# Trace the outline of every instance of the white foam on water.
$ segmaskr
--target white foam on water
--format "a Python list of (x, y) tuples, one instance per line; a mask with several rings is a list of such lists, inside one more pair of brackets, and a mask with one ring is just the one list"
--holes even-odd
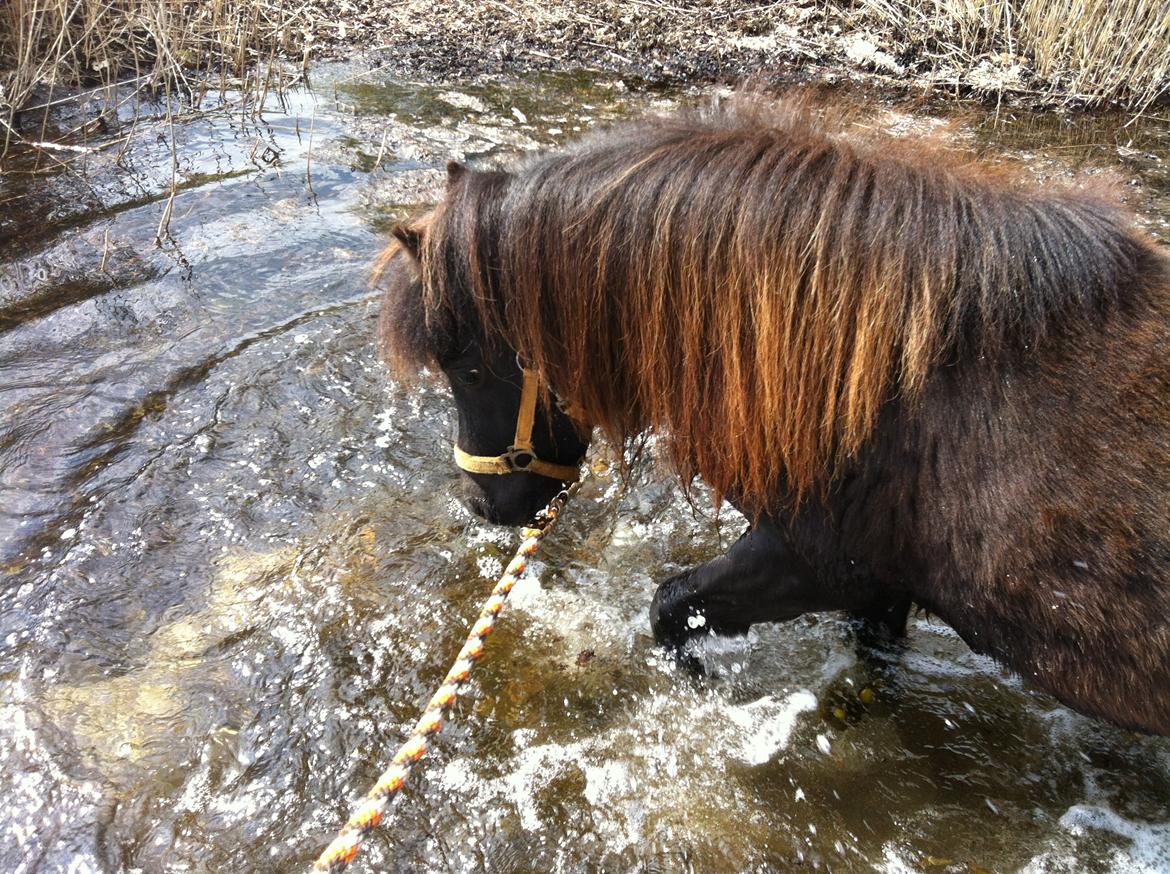
[(576, 760), (575, 744), (563, 745), (553, 743), (526, 747), (513, 756), (514, 769), (493, 783), (504, 788), (506, 797), (515, 805), (525, 829), (535, 831), (542, 827), (542, 821), (538, 813), (535, 795), (537, 790), (548, 784), (550, 776), (561, 773), (569, 762)]
[[(545, 574), (546, 564), (534, 559), (512, 590), (510, 607), (524, 613), (527, 619), (556, 634), (566, 657), (571, 657), (583, 649), (629, 654), (635, 637), (648, 631), (647, 615), (641, 611), (631, 611), (620, 599), (606, 597), (613, 594), (612, 587), (586, 585), (577, 590), (561, 587), (543, 587), (540, 581)], [(639, 597), (635, 591), (624, 594)]]
[(729, 719), (741, 732), (739, 744), (728, 747), (728, 752), (750, 765), (760, 765), (770, 760), (787, 747), (800, 713), (815, 711), (817, 704), (815, 696), (807, 690), (802, 690), (781, 698), (768, 695), (747, 704), (727, 707), (723, 711)]
[(896, 848), (887, 844), (883, 849), (883, 860), (875, 866), (874, 870), (880, 874), (920, 874), (920, 869), (908, 862)]
[(699, 635), (693, 638), (689, 645), (691, 651), (700, 656), (717, 656), (740, 655), (746, 654), (759, 639), (758, 632), (753, 627), (746, 635), (732, 636), (723, 636), (712, 634)]
[(611, 803), (616, 798), (631, 790), (628, 769), (616, 761), (608, 761), (597, 765), (589, 765), (585, 766), (586, 786), (583, 794), (591, 804), (595, 805)]
[[(669, 688), (648, 694), (637, 720), (621, 720), (584, 738), (568, 741), (535, 742), (535, 731), (526, 728), (512, 733), (516, 747), (504, 764), (507, 772), (494, 776), (475, 755), (454, 759), (439, 773), (438, 782), (445, 790), (460, 794), (473, 809), (490, 809), (502, 802), (512, 805), (524, 829), (535, 832), (550, 828), (540, 801), (543, 791), (558, 778), (576, 769), (585, 779), (580, 801), (589, 806), (594, 825), (613, 853), (642, 846), (684, 809), (701, 819), (718, 808), (721, 818), (748, 816), (738, 773), (743, 764), (759, 767), (788, 747), (800, 714), (816, 709), (816, 698), (804, 689), (782, 697), (768, 695), (746, 704), (731, 704), (717, 694), (694, 694), (671, 683)], [(683, 722), (688, 726), (683, 736), (666, 740)]]
[(901, 655), (901, 664), (909, 671), (930, 676), (958, 678), (983, 675), (994, 676), (1003, 686), (1019, 688), (1022, 684), (1018, 678), (1006, 672), (993, 658), (971, 651), (951, 627), (933, 619), (917, 619), (911, 623), (912, 634), (916, 637), (915, 644)]
[[(743, 767), (758, 767), (772, 761), (788, 747), (802, 715), (816, 709), (816, 696), (805, 689), (768, 694), (748, 702), (732, 702), (717, 691), (696, 692), (668, 658), (659, 663), (657, 650), (646, 650), (648, 625), (643, 602), (648, 604), (652, 581), (647, 574), (634, 574), (616, 593), (610, 579), (595, 580), (582, 571), (572, 585), (542, 585), (543, 562), (533, 561), (512, 590), (509, 607), (517, 622), (552, 632), (547, 639), (556, 650), (546, 656), (555, 664), (571, 663), (583, 649), (617, 662), (642, 659), (652, 671), (653, 687), (638, 704), (638, 719), (618, 718), (584, 737), (565, 731), (550, 735), (537, 728), (515, 729), (511, 754), (492, 764), (472, 755), (451, 761), (437, 777), (440, 787), (461, 794), (472, 808), (512, 807), (522, 828), (533, 833), (551, 828), (546, 798), (549, 787), (581, 785), (579, 799), (563, 798), (564, 804), (587, 806), (594, 826), (612, 853), (641, 849), (685, 810), (694, 820), (748, 821), (750, 801), (741, 784)], [(742, 654), (756, 637), (754, 632), (746, 639), (704, 639), (702, 647), (723, 654)], [(646, 534), (638, 522), (626, 523), (625, 536), (631, 545)], [(564, 775), (575, 773), (581, 778), (563, 785)]]
[(661, 530), (657, 523), (651, 525), (633, 518), (620, 517), (615, 524), (609, 542), (609, 549), (614, 550), (620, 550), (624, 548), (638, 546), (654, 538), (664, 537), (666, 532)]
[(545, 593), (538, 575), (530, 572), (525, 572), (516, 582), (510, 594), (510, 607), (528, 612), (533, 611)]
[(476, 557), (475, 562), (481, 576), (488, 579), (497, 579), (502, 573), (504, 569), (504, 565), (498, 557), (481, 555)]
[[(1108, 870), (1113, 874), (1167, 874), (1170, 870), (1170, 824), (1157, 824), (1140, 822), (1123, 817), (1111, 809), (1093, 804), (1076, 804), (1069, 808), (1058, 823), (1074, 838), (1091, 837), (1094, 832), (1114, 836), (1128, 842), (1128, 846), (1114, 850), (1108, 861)], [(1036, 857), (1021, 870), (1021, 874), (1072, 874), (1083, 869), (1080, 851), (1050, 850)]]
[(484, 544), (493, 544), (505, 548), (513, 548), (517, 541), (514, 532), (508, 529), (495, 526), (475, 525), (467, 532), (467, 541), (469, 545), (474, 546)]

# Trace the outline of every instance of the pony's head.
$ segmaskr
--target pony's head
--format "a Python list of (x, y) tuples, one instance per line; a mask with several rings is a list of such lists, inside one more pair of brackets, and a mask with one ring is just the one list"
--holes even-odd
[(393, 239), (375, 271), (386, 292), (379, 326), (385, 357), (400, 376), (424, 367), (441, 371), (449, 383), (457, 411), (458, 429), (454, 456), (460, 468), (465, 501), (470, 510), (490, 522), (519, 525), (530, 520), (568, 481), (575, 480), (588, 444), (588, 428), (570, 416), (536, 372), (526, 369), (513, 346), (486, 314), (467, 272), (476, 259), (468, 254), (478, 248), (459, 244), (462, 233), (475, 233), (474, 216), (461, 214), (502, 181), (503, 174), (472, 173), (460, 164), (449, 164), (447, 197), (436, 209), (392, 229)]

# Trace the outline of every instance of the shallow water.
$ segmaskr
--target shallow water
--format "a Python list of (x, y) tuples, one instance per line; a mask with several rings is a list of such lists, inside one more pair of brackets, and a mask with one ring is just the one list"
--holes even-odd
[[(387, 223), (432, 198), (447, 158), (496, 158), (555, 143), (590, 125), (691, 97), (632, 93), (621, 84), (572, 75), (441, 87), (395, 82), (340, 66), (253, 120), (220, 110), (179, 124), (171, 240), (153, 245), (171, 181), (171, 149), (159, 136), (90, 157), (88, 173), (16, 174), (0, 181), (0, 466), (0, 795), (0, 870), (19, 872), (303, 870), (412, 725), (514, 544), (514, 533), (476, 523), (456, 502), (448, 401), (435, 385), (408, 392), (388, 380), (372, 349), (376, 302), (363, 281)], [(651, 644), (646, 613), (656, 579), (715, 554), (738, 536), (742, 520), (688, 504), (669, 480), (646, 464), (625, 489), (602, 466), (515, 593), (464, 704), (362, 858), (365, 871), (1170, 871), (1170, 741), (1136, 736), (1075, 715), (970, 651), (941, 623), (918, 617), (906, 653), (861, 662), (841, 620), (810, 617), (705, 647), (706, 680), (679, 673)], [(985, 116), (951, 117), (957, 137), (1016, 152), (1047, 176), (1082, 165), (1122, 174), (1154, 232), (1165, 237), (1170, 217), (1170, 123)], [(919, 117), (891, 116), (892, 126), (933, 126)]]

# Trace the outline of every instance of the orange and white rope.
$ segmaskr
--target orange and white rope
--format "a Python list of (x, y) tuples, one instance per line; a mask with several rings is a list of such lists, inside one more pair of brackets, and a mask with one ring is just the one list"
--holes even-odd
[(522, 529), (523, 539), (514, 556), (494, 588), (441, 686), (433, 695), (407, 741), (400, 747), (385, 770), (332, 842), (315, 862), (314, 872), (341, 872), (356, 857), (362, 840), (381, 822), (390, 803), (403, 786), (414, 766), (426, 753), (429, 739), (439, 731), (448, 712), (461, 692), (475, 663), (483, 655), (484, 640), (491, 632), (509, 594), (546, 535), (553, 530), (564, 507), (581, 486), (578, 481), (560, 492), (537, 518), (538, 527)]

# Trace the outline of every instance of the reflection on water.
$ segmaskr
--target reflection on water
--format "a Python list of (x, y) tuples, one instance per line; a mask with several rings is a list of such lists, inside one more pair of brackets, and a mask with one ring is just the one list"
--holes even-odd
[[(364, 281), (385, 225), (433, 197), (446, 159), (502, 157), (561, 141), (594, 124), (670, 102), (608, 81), (569, 76), (442, 87), (383, 81), (341, 67), (257, 120), (212, 112), (179, 127), (179, 182), (168, 244), (152, 245), (170, 183), (170, 147), (146, 136), (125, 153), (92, 155), (88, 174), (13, 175), (0, 181), (0, 416), (0, 763), (0, 868), (7, 871), (296, 871), (314, 857), (397, 744), (442, 674), (513, 544), (513, 534), (473, 522), (454, 500), (448, 403), (433, 384), (408, 393), (387, 380), (372, 347), (376, 303)], [(924, 617), (913, 623), (909, 650), (860, 660), (841, 621), (814, 616), (706, 647), (704, 681), (681, 674), (653, 648), (645, 615), (655, 580), (726, 547), (743, 522), (690, 506), (661, 474), (643, 465), (629, 490), (603, 475), (589, 485), (516, 593), (468, 699), (368, 850), (367, 871), (1170, 871), (1170, 743), (1108, 728), (1070, 713), (967, 650), (948, 629)], [(1071, 125), (1018, 117), (998, 127), (966, 116), (959, 124), (991, 149), (1016, 148), (1044, 174), (1084, 162), (1135, 179), (1134, 196), (1162, 235), (1170, 215), (1170, 126), (1099, 118)]]

